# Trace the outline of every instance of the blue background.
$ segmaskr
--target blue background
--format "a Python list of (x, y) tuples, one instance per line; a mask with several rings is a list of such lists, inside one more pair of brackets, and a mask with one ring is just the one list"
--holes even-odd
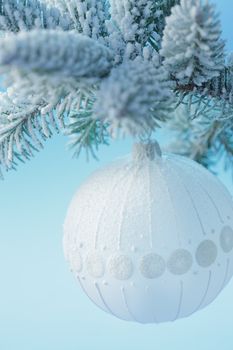
[[(225, 350), (233, 348), (233, 280), (210, 307), (189, 318), (168, 324), (158, 325), (139, 325), (118, 320), (96, 308), (83, 293), (76, 281), (70, 273), (63, 257), (62, 244), (62, 227), (67, 207), (78, 185), (94, 170), (114, 158), (129, 152), (132, 140), (114, 141), (109, 147), (102, 147), (99, 153), (100, 163), (92, 160), (87, 164), (84, 156), (74, 161), (66, 148), (66, 138), (56, 136), (46, 144), (45, 151), (38, 154), (31, 162), (14, 172), (8, 174), (5, 181), (0, 183), (0, 350), (7, 350), (89, 350), (93, 349), (131, 350), (167, 349), (180, 350), (184, 349), (195, 350), (218, 349)], [(217, 6), (221, 13), (224, 35), (228, 40), (227, 47), (230, 51), (233, 47), (232, 25), (233, 2), (228, 0), (218, 0)], [(224, 173), (219, 165), (219, 176), (233, 193), (231, 174)]]

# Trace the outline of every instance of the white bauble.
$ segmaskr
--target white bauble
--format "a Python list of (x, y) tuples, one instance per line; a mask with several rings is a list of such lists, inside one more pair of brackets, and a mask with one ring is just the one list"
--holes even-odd
[(133, 158), (122, 159), (95, 173), (80, 187), (70, 206), (65, 223), (64, 248), (66, 257), (85, 292), (100, 308), (122, 319), (144, 323), (155, 323), (171, 321), (188, 316), (211, 303), (229, 281), (233, 273), (233, 202), (231, 196), (219, 180), (204, 168), (191, 160), (170, 154), (161, 155), (157, 143), (135, 145)]

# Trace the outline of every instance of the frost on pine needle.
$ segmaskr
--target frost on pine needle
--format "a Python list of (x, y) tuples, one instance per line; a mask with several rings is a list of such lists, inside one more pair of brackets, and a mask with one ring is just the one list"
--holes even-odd
[(61, 12), (55, 7), (48, 7), (44, 1), (34, 0), (2, 0), (0, 3), (0, 30), (4, 31), (17, 32), (21, 30), (30, 30), (34, 28), (45, 28), (54, 29), (58, 27), (64, 30), (68, 30), (72, 28), (72, 22), (70, 16), (67, 15)]
[(164, 58), (164, 66), (181, 85), (192, 84), (199, 86), (211, 79), (219, 75), (219, 71), (224, 67), (224, 55), (223, 50), (224, 44), (221, 38), (221, 27), (218, 17), (215, 12), (215, 7), (207, 1), (197, 0), (181, 0), (181, 4), (173, 7), (170, 16), (167, 17), (162, 44), (161, 54)]
[(87, 95), (82, 99), (80, 101), (80, 108), (76, 111), (74, 110), (71, 114), (69, 119), (69, 123), (66, 128), (65, 134), (69, 136), (69, 141), (68, 145), (74, 152), (74, 157), (78, 157), (83, 149), (84, 151), (85, 149), (87, 160), (91, 154), (96, 160), (98, 158), (96, 154), (98, 150), (99, 145), (108, 144), (109, 138), (108, 125), (104, 123), (98, 119), (93, 118), (93, 108), (94, 98), (93, 94), (89, 94), (89, 96)]
[(108, 9), (107, 0), (65, 0), (67, 1), (59, 0), (47, 0), (47, 3), (57, 7), (63, 12), (68, 13), (71, 18), (75, 28), (81, 33), (86, 36), (96, 39), (106, 35), (106, 29), (105, 22), (108, 17)]
[(113, 50), (114, 54), (114, 65), (118, 65), (122, 63), (126, 47), (126, 44), (119, 29), (116, 25), (116, 24), (111, 21), (106, 21), (106, 27), (108, 32), (108, 36), (104, 37), (104, 41), (106, 46)]
[(10, 35), (0, 40), (0, 65), (6, 69), (15, 68), (28, 72), (33, 71), (39, 74), (48, 74), (77, 78), (75, 79), (101, 78), (109, 73), (113, 64), (113, 55), (108, 48), (95, 41), (90, 38), (86, 37), (74, 32), (66, 32), (55, 30), (33, 30), (29, 32), (22, 32)]
[(149, 19), (149, 23), (152, 23), (151, 22), (155, 24), (155, 29), (151, 36), (150, 40), (153, 45), (155, 45), (156, 49), (159, 50), (161, 46), (161, 41), (163, 36), (163, 32), (166, 24), (166, 19), (171, 13), (172, 8), (176, 5), (180, 4), (180, 0), (156, 0), (158, 1), (154, 1), (153, 16)]
[(230, 120), (220, 120), (213, 118), (212, 111), (200, 115), (194, 119), (190, 119), (190, 111), (188, 107), (189, 106), (181, 105), (172, 115), (168, 122), (167, 126), (171, 131), (171, 137), (172, 141), (169, 145), (168, 150), (173, 152), (190, 158), (202, 164), (206, 167), (211, 168), (215, 164), (224, 148), (226, 148), (224, 152), (229, 158), (233, 150), (233, 137), (227, 137), (231, 140), (227, 147), (225, 143), (226, 131), (227, 129), (229, 134), (232, 130), (232, 126)]
[[(173, 138), (172, 142), (169, 145), (169, 150), (172, 149), (174, 153), (177, 153), (183, 156), (187, 156), (195, 160), (200, 161), (204, 157), (206, 150), (205, 141), (207, 141), (203, 139), (204, 134), (208, 138), (212, 130), (212, 124), (209, 122), (207, 116), (205, 119), (205, 123), (200, 123), (199, 116), (198, 118), (192, 119), (190, 117), (190, 111), (187, 105), (182, 105), (173, 113), (172, 118), (169, 119), (168, 126), (171, 131)], [(202, 116), (200, 116), (200, 119), (203, 120)]]
[(148, 19), (151, 18), (154, 1), (150, 0), (110, 0), (111, 8), (111, 13), (112, 17), (118, 25), (121, 31), (126, 42), (130, 41), (132, 42), (136, 41), (145, 43), (152, 32), (154, 28), (154, 22), (147, 26)]
[(171, 9), (176, 4), (180, 3), (180, 0), (159, 0), (155, 1), (151, 0), (110, 0), (110, 11), (112, 19), (117, 25), (120, 30), (125, 41), (132, 43), (136, 46), (137, 52), (139, 49), (138, 43), (143, 45), (149, 41), (157, 51), (159, 49), (163, 31), (165, 26), (165, 20), (166, 16), (170, 15)]
[(171, 86), (166, 73), (164, 69), (153, 62), (141, 57), (139, 57), (134, 60), (125, 61), (121, 66), (113, 69), (111, 75), (103, 81), (97, 94), (97, 99), (93, 108), (95, 117), (109, 123), (112, 130), (115, 131), (120, 127), (125, 132), (135, 134), (147, 131), (158, 125), (158, 121), (165, 119), (170, 106), (171, 108)]
[(208, 116), (208, 118), (221, 120), (226, 119), (231, 119), (233, 116), (233, 70), (229, 58), (223, 69), (219, 71), (219, 75), (213, 78), (204, 84), (200, 86), (194, 86), (190, 85), (181, 87), (178, 85), (176, 89), (177, 101), (176, 108), (182, 104), (187, 106), (187, 111), (188, 109), (190, 119), (202, 118)]
[(43, 142), (52, 136), (54, 132), (65, 132), (66, 125), (71, 112), (80, 108), (80, 100), (86, 97), (90, 92), (88, 89), (82, 90), (75, 80), (67, 79), (57, 85), (57, 82), (53, 80), (46, 80), (46, 77), (36, 75), (22, 76), (18, 71), (13, 72), (14, 81), (5, 93), (0, 94), (0, 168), (10, 169), (14, 169), (19, 161), (24, 161), (32, 157), (34, 153), (43, 147)]
[[(230, 123), (233, 117), (233, 67), (229, 60), (224, 65), (224, 46), (220, 37), (221, 31), (219, 21), (214, 8), (208, 1), (194, 0), (56, 0), (0, 0), (0, 71), (4, 76), (4, 83), (7, 91), (0, 96), (0, 165), (7, 169), (15, 167), (17, 160), (23, 160), (30, 157), (54, 131), (61, 131), (70, 136), (70, 142), (77, 156), (83, 148), (93, 155), (99, 145), (107, 142), (112, 132), (118, 134), (118, 129), (133, 134), (149, 133), (163, 121), (169, 122), (174, 117), (170, 112), (183, 104), (187, 105), (190, 120), (195, 117), (199, 126), (208, 114), (208, 130), (220, 130), (217, 152), (233, 155), (233, 142)], [(190, 126), (190, 132), (177, 123), (180, 133), (179, 140), (188, 145), (188, 140), (195, 140), (196, 128)], [(210, 140), (201, 136), (206, 144), (205, 155), (212, 148)]]

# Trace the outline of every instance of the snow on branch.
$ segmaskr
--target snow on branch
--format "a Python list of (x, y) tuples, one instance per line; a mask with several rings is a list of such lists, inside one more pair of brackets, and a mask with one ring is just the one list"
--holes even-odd
[(216, 140), (216, 135), (218, 131), (218, 127), (220, 123), (217, 121), (213, 122), (209, 115), (205, 112), (194, 119), (190, 118), (190, 114), (192, 113), (187, 105), (181, 105), (172, 115), (167, 124), (167, 128), (171, 130), (171, 135), (169, 143), (169, 150), (172, 150), (172, 152), (188, 157), (206, 166), (208, 161), (209, 147), (212, 148)]
[(225, 119), (229, 119), (233, 118), (233, 71), (232, 66), (227, 64), (223, 69), (219, 71), (219, 75), (204, 83), (200, 86), (198, 86), (193, 83), (185, 85), (180, 85), (178, 84), (175, 88), (175, 92), (177, 96), (177, 106), (183, 104), (188, 106), (190, 118), (192, 119), (196, 118), (200, 116), (204, 116), (210, 112), (212, 113), (213, 118), (220, 120)]
[(118, 25), (121, 31), (126, 42), (135, 42), (145, 43), (150, 35), (154, 28), (154, 24), (152, 23), (147, 27), (147, 20), (151, 17), (152, 11), (154, 5), (154, 1), (150, 0), (110, 0), (111, 8), (111, 15)]
[(126, 42), (136, 42), (144, 45), (149, 40), (153, 43), (156, 49), (160, 48), (160, 44), (165, 24), (165, 19), (171, 12), (173, 6), (180, 3), (180, 0), (159, 0), (155, 1), (151, 0), (110, 0), (110, 10), (113, 21), (115, 21), (122, 33), (123, 37)]
[(181, 105), (172, 115), (166, 126), (171, 130), (170, 140), (172, 139), (168, 147), (168, 150), (173, 152), (190, 158), (200, 163), (209, 169), (214, 170), (214, 166), (218, 163), (221, 157), (224, 161), (226, 168), (233, 167), (233, 127), (231, 119), (223, 119), (223, 120), (215, 118), (213, 110), (206, 111), (205, 113), (201, 114), (195, 119), (190, 119), (190, 109), (186, 105)]
[(94, 108), (94, 116), (97, 118), (109, 123), (114, 131), (120, 127), (125, 132), (135, 134), (146, 132), (157, 126), (159, 121), (166, 119), (168, 110), (171, 106), (171, 85), (165, 70), (157, 65), (157, 55), (154, 59), (150, 60), (142, 57), (138, 57), (134, 60), (127, 60), (120, 66), (113, 69), (111, 75), (101, 82), (100, 90), (97, 93), (97, 99)]
[[(48, 124), (47, 116), (41, 117), (40, 110), (43, 105), (42, 101), (37, 101), (32, 103), (28, 100), (24, 99), (21, 101), (16, 103), (9, 93), (8, 92), (0, 94), (0, 101), (1, 105), (0, 110), (1, 117), (0, 136), (0, 171), (2, 175), (2, 168), (8, 170), (16, 167), (18, 161), (24, 161), (32, 157), (34, 152), (44, 147), (41, 141), (51, 136), (52, 132)], [(54, 120), (54, 116), (51, 112), (48, 117)]]
[(93, 113), (93, 105), (95, 98), (93, 94), (89, 94), (89, 96), (87, 95), (81, 100), (80, 107), (77, 111), (73, 111), (70, 115), (69, 122), (67, 126), (65, 131), (66, 135), (68, 135), (70, 140), (68, 145), (74, 152), (74, 156), (78, 157), (83, 149), (86, 152), (87, 159), (90, 155), (97, 159), (96, 153), (100, 145), (104, 144), (108, 144), (109, 136), (108, 125), (102, 122), (101, 120), (94, 118)]
[(14, 83), (8, 88), (6, 92), (0, 94), (0, 173), (3, 168), (8, 170), (16, 167), (18, 161), (23, 161), (32, 157), (34, 153), (43, 147), (43, 142), (52, 136), (54, 132), (65, 132), (66, 124), (71, 113), (80, 109), (80, 101), (90, 94), (89, 90), (80, 89), (76, 81), (72, 84), (70, 79), (64, 81), (57, 86), (56, 82), (38, 76), (33, 78), (33, 74), (28, 76), (20, 76), (20, 73), (14, 72)]
[(47, 0), (47, 2), (55, 6), (63, 11), (67, 12), (71, 17), (75, 27), (78, 31), (84, 35), (88, 36), (95, 39), (106, 35), (106, 29), (105, 22), (108, 17), (108, 9), (107, 0)]
[(161, 47), (161, 42), (163, 35), (164, 29), (166, 25), (166, 20), (167, 16), (170, 16), (172, 8), (176, 5), (180, 4), (180, 0), (158, 0), (153, 2), (153, 8), (152, 15), (149, 19), (147, 25), (154, 23), (155, 28), (150, 38), (149, 39), (151, 43), (155, 46), (156, 50), (159, 50)]
[(190, 84), (194, 84), (198, 86), (219, 75), (219, 71), (224, 67), (224, 43), (221, 38), (221, 28), (219, 18), (215, 11), (215, 6), (201, 0), (181, 0), (180, 4), (173, 7), (171, 11), (171, 15), (167, 18), (162, 44), (161, 54), (164, 58), (164, 66), (172, 76), (180, 85)]
[[(185, 153), (208, 166), (208, 162), (214, 153), (225, 153), (232, 159), (233, 153), (232, 122), (233, 116), (233, 68), (232, 60), (225, 64), (224, 50), (219, 19), (214, 7), (206, 0), (54, 0), (0, 0), (0, 30), (2, 35), (0, 39), (0, 73), (4, 75), (7, 92), (0, 94), (0, 167), (14, 168), (18, 160), (28, 159), (37, 150), (42, 147), (43, 141), (52, 135), (53, 130), (63, 131), (70, 136), (75, 155), (79, 155), (82, 148), (93, 154), (100, 144), (106, 143), (111, 133), (117, 134), (118, 130), (140, 136), (149, 136), (155, 128), (165, 122), (167, 126), (172, 125), (177, 131), (177, 143)], [(183, 106), (187, 107), (185, 117), (173, 117), (172, 111)]]
[(0, 39), (0, 66), (7, 69), (16, 68), (27, 73), (31, 71), (39, 74), (56, 75), (58, 80), (65, 76), (78, 79), (98, 79), (108, 74), (112, 68), (113, 62), (113, 56), (108, 48), (93, 40), (80, 34), (73, 32), (67, 32), (55, 30), (33, 30), (29, 32), (22, 32), (10, 35), (5, 38)]
[(60, 12), (57, 8), (53, 7), (48, 7), (44, 2), (37, 0), (0, 0), (0, 30), (3, 31), (17, 32), (21, 30), (30, 30), (34, 28), (48, 28), (53, 29), (58, 27), (64, 30), (68, 30), (72, 28), (72, 22), (70, 17), (66, 14)]

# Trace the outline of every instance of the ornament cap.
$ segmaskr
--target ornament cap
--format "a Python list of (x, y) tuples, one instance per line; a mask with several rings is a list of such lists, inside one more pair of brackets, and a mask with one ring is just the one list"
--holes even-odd
[(134, 144), (132, 153), (133, 159), (133, 160), (138, 161), (146, 160), (147, 159), (151, 161), (155, 160), (157, 157), (157, 159), (162, 157), (162, 152), (160, 147), (157, 141), (154, 140), (147, 143), (138, 143)]

